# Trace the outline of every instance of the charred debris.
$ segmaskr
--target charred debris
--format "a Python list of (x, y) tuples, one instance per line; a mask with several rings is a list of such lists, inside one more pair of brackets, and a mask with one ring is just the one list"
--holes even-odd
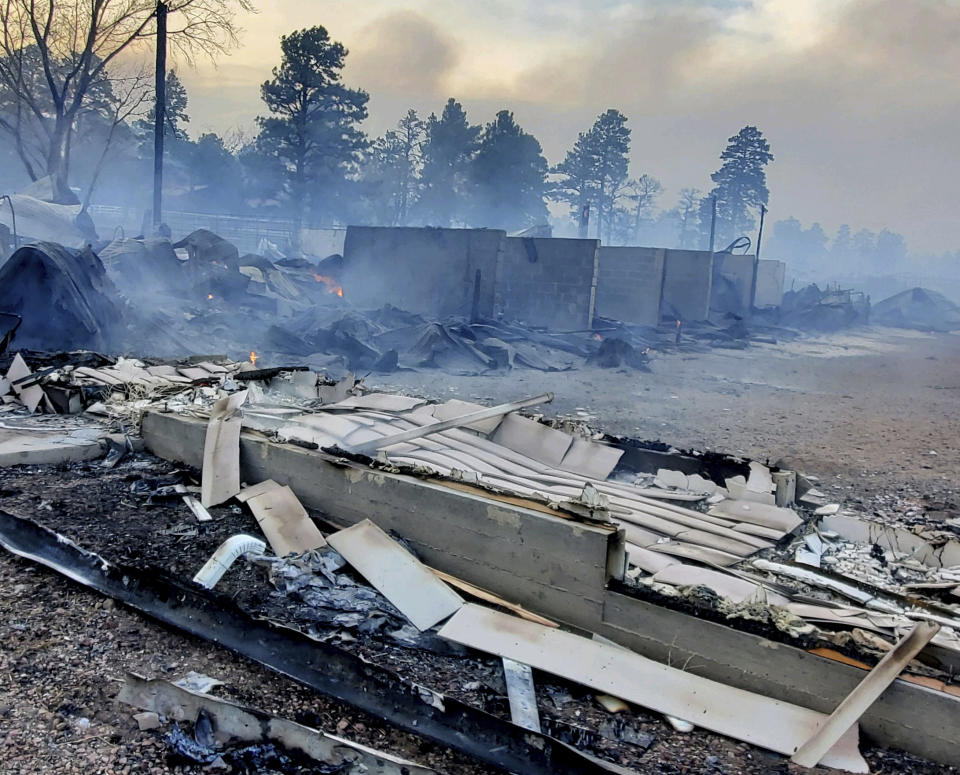
[[(439, 319), (421, 295), (414, 312), (388, 305), (353, 306), (349, 252), (320, 261), (246, 255), (211, 232), (197, 231), (180, 241), (118, 239), (96, 252), (40, 242), (20, 248), (0, 267), (0, 546), (173, 628), (215, 643), (410, 732), (464, 752), (496, 770), (531, 773), (631, 771), (657, 736), (656, 716), (682, 732), (699, 728), (764, 749), (780, 762), (868, 772), (861, 745), (891, 747), (947, 765), (960, 765), (954, 732), (960, 719), (960, 523), (879, 522), (872, 514), (828, 500), (813, 473), (627, 438), (548, 416), (549, 392), (494, 407), (378, 392), (363, 377), (408, 368), (474, 374), (516, 369), (643, 368), (657, 352), (751, 345), (867, 321), (870, 302), (855, 293), (804, 288), (766, 309), (740, 304), (732, 259), (708, 282), (702, 318), (684, 319), (668, 296), (669, 255), (659, 254), (663, 283), (654, 326), (602, 317), (603, 293), (592, 295), (584, 325), (564, 330), (502, 315), (529, 268), (552, 254), (542, 239), (519, 243), (519, 268), (495, 270), (497, 282), (485, 286), (479, 268), (464, 290), (471, 308)], [(184, 683), (129, 675), (118, 695), (145, 730), (162, 725), (174, 759), (226, 771), (430, 773), (429, 768), (218, 696), (215, 679)], [(914, 293), (882, 307), (888, 321), (955, 312)], [(56, 484), (61, 497), (41, 511), (27, 506), (38, 475)]]
[[(661, 714), (678, 728), (699, 727), (796, 759), (857, 772), (868, 768), (857, 747), (861, 738), (953, 764), (952, 728), (956, 721), (960, 568), (959, 526), (890, 525), (825, 500), (814, 476), (729, 457), (676, 450), (528, 415), (551, 401), (549, 393), (496, 407), (372, 392), (353, 376), (335, 381), (303, 369), (266, 369), (218, 358), (161, 367), (83, 353), (40, 358), (28, 352), (11, 359), (2, 419), (4, 462), (21, 464), (2, 473), (5, 496), (0, 526), (2, 546), (170, 625), (220, 644), (399, 726), (462, 750), (504, 771), (597, 772), (635, 763), (654, 737), (649, 727), (631, 720), (631, 709)], [(247, 748), (203, 737), (204, 714), (257, 714), (201, 692), (187, 693), (130, 677), (123, 694), (139, 711), (194, 725), (189, 737), (175, 728), (169, 739), (179, 754), (209, 763), (219, 755), (283, 757), (294, 727), (296, 752), (325, 750), (328, 765), (360, 767), (364, 757), (347, 744), (331, 747), (324, 734), (275, 718)], [(18, 516), (26, 482), (42, 463), (60, 463), (61, 485), (80, 490), (91, 476), (108, 483), (106, 501)], [(26, 402), (47, 407), (47, 390), (58, 385), (74, 399), (97, 399), (79, 414), (27, 413)], [(675, 666), (680, 659), (699, 661), (696, 673)]]

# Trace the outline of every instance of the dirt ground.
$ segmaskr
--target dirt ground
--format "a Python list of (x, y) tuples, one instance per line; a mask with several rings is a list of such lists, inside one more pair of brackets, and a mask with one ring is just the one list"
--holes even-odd
[(776, 344), (755, 344), (744, 350), (716, 350), (700, 354), (651, 354), (651, 371), (586, 369), (551, 373), (517, 370), (506, 376), (448, 377), (426, 372), (397, 373), (372, 384), (413, 394), (497, 403), (550, 391), (555, 401), (542, 407), (543, 414), (574, 416), (610, 433), (663, 441), (679, 448), (707, 449), (773, 462), (782, 460), (801, 471), (821, 477), (825, 485), (854, 489), (858, 496), (908, 486), (939, 497), (956, 496), (960, 450), (960, 335), (930, 334), (897, 329), (871, 328)]
[[(650, 372), (590, 369), (563, 373), (516, 371), (505, 377), (452, 377), (435, 372), (405, 373), (370, 381), (371, 385), (429, 396), (499, 402), (551, 390), (557, 397), (543, 412), (580, 418), (609, 432), (662, 440), (683, 448), (711, 449), (773, 461), (784, 459), (800, 470), (820, 476), (824, 487), (837, 497), (867, 505), (892, 494), (926, 499), (942, 518), (957, 515), (958, 431), (960, 427), (960, 336), (932, 335), (885, 329), (870, 329), (776, 345), (756, 345), (745, 351), (717, 350), (702, 354), (654, 356)], [(226, 680), (224, 695), (437, 767), (439, 771), (472, 775), (490, 771), (466, 758), (396, 730), (254, 666), (217, 647), (175, 634), (37, 567), (0, 552), (0, 773), (136, 773), (201, 772), (168, 764), (162, 731), (138, 732), (130, 710), (113, 702), (117, 679), (129, 670), (163, 678), (195, 670)], [(700, 731), (688, 737), (649, 715), (643, 721), (655, 739), (638, 772), (677, 773), (799, 772), (780, 758)], [(8, 474), (0, 478), (0, 507), (44, 521), (59, 504), (44, 487), (43, 470), (17, 471), (16, 493)], [(954, 771), (870, 748), (866, 754), (874, 773)], [(103, 498), (104, 523), (122, 510)]]

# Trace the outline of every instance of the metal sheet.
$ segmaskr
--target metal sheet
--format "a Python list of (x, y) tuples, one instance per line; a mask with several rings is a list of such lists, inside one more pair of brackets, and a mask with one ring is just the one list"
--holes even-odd
[[(655, 662), (633, 653), (569, 633), (539, 626), (512, 616), (471, 604), (465, 604), (440, 631), (440, 637), (499, 656), (509, 658), (647, 708), (684, 719), (695, 719), (697, 726), (791, 756), (813, 733), (827, 717), (823, 714), (705, 679), (691, 673)], [(857, 749), (859, 733), (857, 725), (853, 725), (822, 759), (822, 764), (865, 774), (869, 769)]]
[(571, 436), (530, 419), (511, 414), (505, 417), (491, 438), (494, 442), (521, 454), (552, 466), (559, 466), (573, 441)]
[(502, 659), (512, 721), (521, 727), (540, 733), (541, 727), (536, 701), (536, 696), (531, 667), (507, 658)]
[(603, 444), (593, 442), (582, 439), (574, 439), (558, 467), (562, 470), (583, 475), (598, 480), (605, 480), (613, 471), (623, 454), (623, 450)]
[(302, 751), (315, 760), (325, 764), (347, 766), (347, 772), (361, 771), (370, 775), (430, 775), (434, 770), (325, 732), (222, 699), (188, 690), (176, 684), (160, 680), (146, 680), (138, 676), (128, 675), (117, 696), (117, 701), (181, 722), (193, 722), (202, 710), (212, 718), (214, 738), (223, 744), (236, 740), (255, 743), (280, 742), (284, 747)]
[(725, 500), (710, 509), (708, 513), (733, 518), (739, 522), (746, 522), (786, 532), (790, 532), (802, 524), (802, 520), (793, 510), (768, 504), (739, 500)]
[(457, 611), (464, 604), (461, 598), (415, 557), (370, 520), (364, 521), (329, 536), (329, 543), (362, 575), (392, 603), (421, 631), (428, 629)]

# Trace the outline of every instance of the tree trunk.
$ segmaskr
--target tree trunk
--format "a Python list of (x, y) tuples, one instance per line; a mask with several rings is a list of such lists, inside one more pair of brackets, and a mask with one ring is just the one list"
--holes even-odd
[(67, 116), (58, 116), (55, 125), (51, 138), (51, 142), (47, 160), (47, 174), (51, 176), (52, 188), (55, 200), (62, 204), (70, 204), (75, 202), (75, 198), (69, 187), (68, 181), (70, 137), (72, 119)]
[(299, 253), (300, 247), (300, 235), (304, 219), (306, 193), (304, 161), (302, 158), (297, 158), (294, 180), (294, 231), (292, 242), (295, 250)]

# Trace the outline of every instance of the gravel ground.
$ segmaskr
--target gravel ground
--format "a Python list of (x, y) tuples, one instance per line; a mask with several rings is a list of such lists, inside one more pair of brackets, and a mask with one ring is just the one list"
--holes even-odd
[[(558, 374), (516, 372), (508, 378), (462, 378), (410, 373), (385, 378), (389, 386), (427, 395), (501, 401), (550, 389), (558, 394), (549, 412), (582, 417), (609, 431), (776, 460), (785, 456), (801, 469), (824, 476), (824, 487), (866, 508), (909, 502), (939, 519), (957, 516), (955, 474), (960, 468), (960, 451), (955, 442), (960, 425), (954, 390), (960, 389), (960, 338), (873, 330), (784, 345), (655, 359), (652, 373), (587, 370)], [(221, 695), (290, 717), (452, 773), (484, 773), (490, 770), (467, 758), (395, 729), (236, 657), (220, 648), (170, 631), (29, 563), (0, 553), (0, 773), (100, 773), (201, 772), (169, 764), (161, 731), (139, 732), (129, 709), (113, 702), (118, 680), (128, 671), (171, 679), (194, 669), (225, 681)], [(226, 533), (253, 529), (249, 516), (218, 508), (214, 528), (183, 539), (174, 558), (149, 535), (190, 523), (174, 509), (160, 508), (145, 522), (139, 497), (122, 495), (146, 474), (168, 474), (172, 467), (142, 458), (109, 475), (95, 469), (10, 469), (0, 472), (0, 507), (46, 522), (56, 514), (85, 515), (83, 533), (99, 528), (112, 542), (109, 558), (137, 564), (161, 564), (180, 577), (190, 575)], [(630, 718), (655, 741), (628, 762), (639, 773), (762, 773), (799, 771), (779, 757), (708, 733), (678, 734), (653, 715), (636, 712)], [(871, 748), (865, 752), (874, 773), (934, 773), (954, 770)], [(574, 696), (571, 712), (601, 713), (588, 695)]]

